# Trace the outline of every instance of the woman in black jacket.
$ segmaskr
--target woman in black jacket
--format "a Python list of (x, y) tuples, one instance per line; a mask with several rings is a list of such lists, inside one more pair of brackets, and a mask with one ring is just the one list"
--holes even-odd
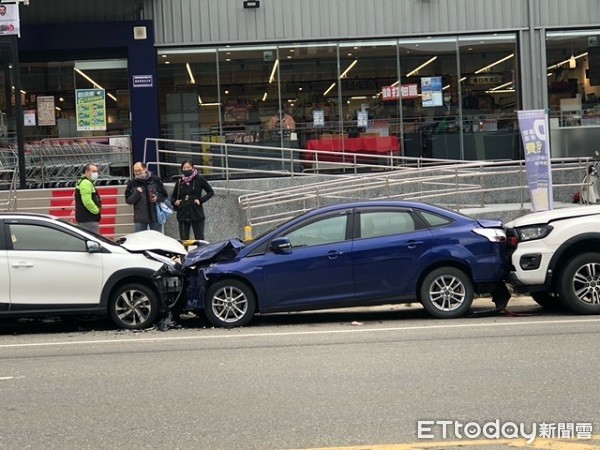
[(211, 198), (215, 193), (205, 178), (199, 175), (191, 160), (185, 160), (181, 165), (182, 176), (176, 183), (172, 194), (171, 201), (177, 213), (177, 219), (179, 226), (179, 234), (181, 240), (189, 240), (190, 228), (193, 229), (195, 239), (204, 240), (204, 234), (205, 216), (203, 208), (203, 204)]

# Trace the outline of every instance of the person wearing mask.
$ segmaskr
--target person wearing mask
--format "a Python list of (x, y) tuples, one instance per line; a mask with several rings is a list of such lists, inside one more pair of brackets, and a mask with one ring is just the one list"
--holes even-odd
[(191, 160), (185, 160), (181, 165), (182, 176), (175, 184), (173, 192), (171, 197), (171, 201), (177, 213), (177, 217), (180, 239), (185, 240), (189, 239), (190, 231), (192, 227), (194, 234), (194, 238), (198, 240), (204, 240), (205, 212), (204, 214), (203, 204), (214, 196), (214, 191), (207, 181), (197, 172)]
[(142, 162), (136, 162), (133, 167), (134, 178), (128, 182), (125, 191), (125, 199), (127, 204), (133, 205), (134, 211), (134, 232), (149, 230), (162, 231), (162, 226), (159, 222), (157, 216), (156, 206), (158, 202), (163, 202), (168, 198), (168, 194), (162, 182), (159, 177), (148, 170), (146, 164)]
[(93, 232), (99, 234), (99, 224), (101, 217), (101, 199), (96, 189), (94, 184), (98, 177), (98, 166), (91, 164), (87, 164), (84, 168), (84, 175), (77, 181), (74, 195), (75, 201), (75, 218), (77, 223), (81, 226)]

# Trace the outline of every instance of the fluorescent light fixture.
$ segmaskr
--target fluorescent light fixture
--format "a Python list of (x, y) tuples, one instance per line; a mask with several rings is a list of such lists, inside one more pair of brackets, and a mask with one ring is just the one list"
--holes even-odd
[(218, 102), (213, 102), (211, 103), (202, 103), (201, 106), (219, 106), (222, 104)]
[(61, 108), (60, 107), (56, 107), (54, 108), (58, 111), (61, 111)]
[(357, 64), (358, 60), (359, 59), (355, 59), (339, 77), (340, 79), (345, 77), (352, 68)]
[(491, 94), (515, 93), (515, 90), (513, 89), (498, 89), (496, 90), (487, 90), (486, 93)]
[(324, 96), (328, 94), (336, 85), (335, 81), (334, 83), (332, 83), (330, 87), (323, 93)]
[(478, 74), (487, 70), (505, 61), (514, 57), (514, 53), (511, 53), (511, 54), (496, 61), (474, 72), (476, 74)]
[(442, 88), (442, 90), (446, 90), (450, 88), (450, 84), (447, 85)]
[(501, 90), (513, 84), (513, 82), (512, 81), (502, 84), (490, 89), (490, 91), (494, 91)]
[(415, 74), (421, 69), (425, 67), (434, 61), (439, 57), (435, 56), (430, 59), (407, 74), (406, 77), (409, 77)]
[(78, 68), (74, 68), (74, 70), (91, 83), (97, 88), (105, 90), (107, 96), (108, 96), (116, 102), (118, 100), (117, 99), (113, 94), (106, 92), (106, 90), (94, 80), (86, 74), (79, 69)]
[(279, 60), (277, 59), (274, 63), (271, 74), (269, 80), (269, 84), (273, 83), (275, 76), (276, 71), (279, 64)]
[(269, 93), (265, 92), (262, 98), (263, 103), (265, 101), (266, 101), (268, 94)]
[(189, 63), (186, 63), (186, 67), (190, 80), (191, 84), (196, 84), (195, 78), (194, 78), (191, 67)]
[[(565, 64), (570, 63), (571, 58), (569, 58), (551, 66), (547, 67), (548, 70), (554, 69), (559, 67), (560, 66)], [(573, 57), (575, 60), (579, 59), (588, 55), (588, 51)]]
[(360, 100), (367, 99), (367, 96), (354, 96), (350, 97), (350, 100)]

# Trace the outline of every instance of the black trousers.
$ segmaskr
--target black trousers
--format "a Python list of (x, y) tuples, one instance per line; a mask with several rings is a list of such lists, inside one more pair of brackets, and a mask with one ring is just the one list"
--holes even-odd
[(205, 220), (198, 221), (190, 222), (180, 221), (178, 222), (179, 228), (179, 235), (181, 240), (185, 240), (189, 239), (190, 229), (193, 229), (194, 239), (199, 240), (204, 240), (204, 232)]

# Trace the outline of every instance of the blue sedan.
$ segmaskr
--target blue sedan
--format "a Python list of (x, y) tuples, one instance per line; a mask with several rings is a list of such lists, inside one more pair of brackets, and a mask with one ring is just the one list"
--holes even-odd
[(207, 245), (189, 253), (182, 265), (187, 276), (186, 303), (188, 310), (203, 309), (210, 322), (216, 326), (231, 328), (247, 324), (255, 313), (309, 310), (419, 301), (430, 314), (438, 318), (456, 318), (469, 312), (475, 293), (491, 292), (507, 273), (507, 263), (504, 252), (506, 236), (499, 220), (479, 220), (442, 208), (422, 203), (399, 201), (363, 201), (323, 207), (305, 213), (246, 243), (236, 240)]

